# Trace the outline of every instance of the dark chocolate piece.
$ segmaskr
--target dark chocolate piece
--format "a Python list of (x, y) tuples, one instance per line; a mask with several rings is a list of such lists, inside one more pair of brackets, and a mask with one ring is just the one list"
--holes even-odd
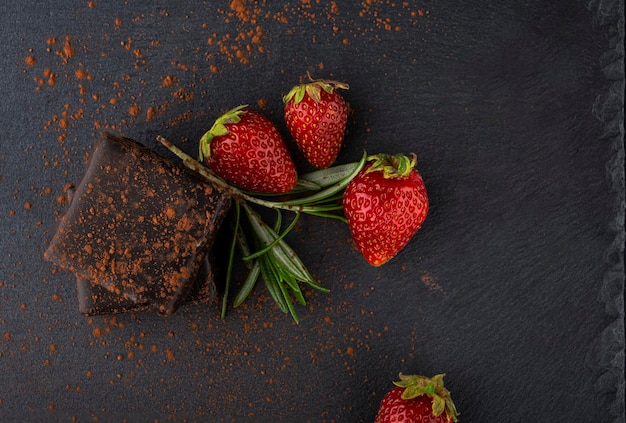
[[(131, 303), (138, 309), (151, 308), (162, 314), (172, 314), (189, 294), (204, 259), (212, 246), (217, 231), (231, 203), (231, 197), (224, 189), (206, 182), (185, 169), (174, 165), (143, 145), (126, 138), (107, 136), (99, 143), (91, 158), (86, 171), (65, 214), (60, 221), (56, 232), (45, 254), (47, 258), (62, 268), (73, 272), (82, 287), (100, 287), (113, 295), (100, 302), (101, 311), (131, 309)], [(112, 298), (118, 298), (116, 307), (109, 305)]]
[(137, 303), (128, 298), (123, 297), (116, 294), (99, 285), (93, 283), (85, 279), (77, 278), (78, 308), (80, 313), (87, 316), (107, 314), (113, 314), (126, 312), (147, 310), (150, 304), (145, 304)]
[[(77, 285), (79, 312), (87, 316), (128, 312), (135, 312), (149, 309), (149, 304), (136, 303), (131, 300), (115, 294), (100, 285), (95, 284), (83, 279), (77, 279)], [(196, 304), (205, 303), (216, 298), (216, 288), (213, 274), (208, 256), (206, 255), (199, 273), (183, 304)]]

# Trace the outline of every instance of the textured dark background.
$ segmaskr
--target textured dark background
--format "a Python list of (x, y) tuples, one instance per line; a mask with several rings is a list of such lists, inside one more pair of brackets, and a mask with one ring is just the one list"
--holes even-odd
[[(0, 89), (0, 247), (0, 421), (194, 421), (373, 421), (379, 401), (398, 373), (444, 373), (464, 422), (531, 421), (624, 422), (624, 287), (623, 2), (570, 0), (513, 2), (472, 1), (418, 2), (248, 2), (238, 11), (227, 1), (128, 2), (95, 0), (49, 2), (30, 0), (0, 4), (2, 47)], [(95, 141), (104, 129), (134, 138), (172, 158), (153, 138), (160, 133), (195, 155), (196, 141), (222, 111), (245, 102), (260, 109), (285, 130), (281, 117), (281, 97), (308, 71), (317, 77), (337, 79), (351, 84), (345, 95), (353, 110), (339, 163), (356, 160), (363, 152), (415, 152), (431, 198), (431, 211), (421, 231), (398, 257), (381, 268), (369, 267), (353, 248), (347, 228), (339, 223), (305, 217), (288, 240), (331, 294), (306, 293), (308, 306), (299, 308), (300, 326), (278, 311), (260, 285), (246, 305), (220, 320), (217, 304), (185, 307), (169, 319), (145, 313), (88, 318), (78, 315), (74, 278), (43, 261), (42, 254), (63, 209), (64, 185), (78, 182)], [(75, 51), (63, 50), (67, 36)]]

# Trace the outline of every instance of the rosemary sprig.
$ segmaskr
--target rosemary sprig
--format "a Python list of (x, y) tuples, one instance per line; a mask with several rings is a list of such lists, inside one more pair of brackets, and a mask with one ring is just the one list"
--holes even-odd
[[(202, 164), (159, 135), (157, 140), (183, 161), (185, 166), (203, 178), (223, 188), (233, 196), (235, 204), (235, 221), (226, 277), (224, 296), (222, 300), (221, 317), (226, 316), (235, 250), (235, 243), (239, 245), (243, 260), (248, 267), (248, 274), (233, 302), (234, 307), (241, 305), (251, 292), (261, 276), (270, 295), (282, 311), (291, 315), (295, 322), (299, 322), (294, 303), (306, 305), (299, 283), (304, 283), (317, 290), (324, 292), (330, 291), (318, 283), (295, 252), (287, 243), (285, 238), (295, 226), (302, 213), (320, 217), (336, 219), (345, 222), (345, 217), (339, 213), (342, 209), (341, 201), (343, 190), (365, 165), (367, 156), (365, 153), (359, 162), (351, 163), (311, 172), (301, 176), (295, 189), (287, 194), (289, 199), (282, 201), (274, 201), (263, 198), (259, 198), (259, 194), (245, 192), (227, 183)], [(278, 214), (273, 228), (267, 225), (259, 214), (252, 208), (251, 204), (277, 210)], [(281, 209), (296, 213), (290, 224), (283, 231)], [(248, 235), (244, 233), (241, 220), (244, 215), (252, 232)], [(254, 251), (250, 250), (250, 245), (254, 245)]]
[(221, 317), (224, 318), (226, 314), (227, 305), (227, 301), (232, 275), (233, 264), (234, 260), (235, 248), (240, 226), (240, 205), (238, 201), (235, 201), (235, 224), (233, 232), (233, 238), (230, 249), (229, 254), (229, 258), (228, 262), (224, 293), (222, 301)]

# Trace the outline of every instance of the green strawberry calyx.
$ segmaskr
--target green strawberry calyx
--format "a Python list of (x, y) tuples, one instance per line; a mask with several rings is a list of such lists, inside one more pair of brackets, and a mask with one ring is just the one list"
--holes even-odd
[(380, 154), (368, 156), (367, 161), (372, 162), (365, 172), (368, 173), (382, 171), (385, 179), (400, 178), (404, 177), (410, 174), (417, 162), (417, 156), (413, 152), (410, 157), (403, 154), (397, 154), (393, 155), (387, 154)]
[(440, 374), (436, 375), (431, 378), (419, 375), (405, 375), (400, 372), (399, 377), (400, 381), (392, 382), (397, 386), (404, 389), (401, 398), (405, 400), (413, 399), (422, 395), (427, 395), (432, 398), (432, 415), (439, 416), (445, 412), (450, 420), (458, 422), (458, 413), (454, 404), (451, 398), (450, 393), (444, 386), (443, 378), (446, 374)]
[(309, 74), (310, 83), (303, 84), (294, 86), (283, 98), (284, 103), (287, 103), (293, 99), (294, 103), (297, 104), (301, 102), (304, 98), (307, 95), (317, 102), (321, 102), (321, 94), (322, 90), (326, 91), (328, 94), (332, 94), (335, 89), (342, 89), (349, 90), (349, 85), (343, 82), (328, 80), (312, 80)]
[(228, 111), (218, 118), (216, 120), (210, 129), (201, 138), (199, 144), (199, 160), (202, 161), (206, 158), (211, 157), (211, 142), (214, 137), (227, 135), (229, 133), (228, 128), (224, 125), (239, 123), (241, 120), (241, 115), (245, 112), (248, 105), (240, 105)]

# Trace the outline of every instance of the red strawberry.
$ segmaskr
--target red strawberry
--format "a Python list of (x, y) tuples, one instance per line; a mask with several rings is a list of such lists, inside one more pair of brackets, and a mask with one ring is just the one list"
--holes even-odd
[(427, 378), (423, 376), (409, 376), (400, 374), (400, 382), (393, 382), (397, 387), (388, 392), (383, 398), (378, 412), (375, 419), (375, 423), (389, 423), (393, 422), (416, 423), (447, 423), (456, 422), (458, 414), (448, 391), (443, 384), (443, 374), (436, 375), (432, 378)]
[(243, 105), (229, 111), (217, 119), (211, 129), (200, 139), (200, 159), (219, 176), (228, 182), (241, 188), (252, 191), (277, 194), (284, 193), (292, 190), (297, 182), (297, 173), (294, 163), (278, 130), (271, 121), (259, 113), (248, 109)]
[(347, 106), (341, 95), (337, 92), (337, 88), (347, 89), (348, 85), (333, 81), (314, 81), (307, 84), (295, 86), (284, 98), (285, 105), (284, 114), (287, 127), (294, 140), (308, 161), (317, 168), (327, 168), (334, 162), (341, 148), (347, 122)]
[(343, 206), (350, 230), (358, 249), (369, 263), (375, 266), (379, 266), (387, 262), (402, 250), (421, 226), (428, 212), (428, 197), (421, 175), (414, 169), (416, 157), (409, 158), (401, 154), (393, 155), (381, 154), (367, 158), (373, 162), (368, 164), (349, 182), (343, 197)]

